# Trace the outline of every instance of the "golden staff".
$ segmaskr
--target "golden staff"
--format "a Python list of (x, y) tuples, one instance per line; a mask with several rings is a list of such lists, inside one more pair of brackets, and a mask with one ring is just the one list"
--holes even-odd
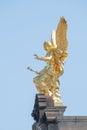
[(39, 72), (32, 69), (33, 68), (27, 67), (27, 69), (37, 74), (39, 74)]

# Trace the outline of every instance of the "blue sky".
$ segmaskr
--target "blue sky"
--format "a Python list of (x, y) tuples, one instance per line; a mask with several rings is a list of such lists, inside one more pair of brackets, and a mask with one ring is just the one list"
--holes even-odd
[(63, 103), (67, 107), (65, 115), (87, 115), (87, 81), (87, 40), (87, 0), (77, 0), (73, 1), (65, 0), (45, 0), (43, 1), (39, 0), (35, 1), (25, 0), (17, 0), (13, 1), (9, 0), (0, 0), (0, 130), (27, 130), (31, 129), (32, 125), (34, 122), (33, 117), (32, 119), (31, 114), (33, 107), (34, 103), (35, 95), (37, 91), (33, 83), (33, 79), (36, 75), (33, 73), (26, 70), (27, 66), (30, 66), (36, 70), (40, 70), (44, 67), (45, 63), (38, 61), (36, 61), (32, 55), (37, 53), (40, 56), (44, 56), (45, 52), (43, 49), (43, 44), (44, 40), (50, 40), (51, 33), (54, 28), (55, 30), (61, 16), (64, 16), (68, 23), (68, 27), (67, 36), (69, 44), (69, 55), (66, 61), (65, 68), (65, 72), (60, 78), (60, 87), (61, 95)]

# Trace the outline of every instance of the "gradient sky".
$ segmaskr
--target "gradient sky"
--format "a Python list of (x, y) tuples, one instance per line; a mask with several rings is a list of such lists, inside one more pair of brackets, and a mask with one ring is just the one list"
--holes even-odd
[(60, 87), (61, 95), (63, 103), (67, 107), (65, 115), (87, 115), (87, 1), (85, 0), (42, 0), (44, 1), (38, 0), (9, 0), (0, 0), (0, 130), (31, 130), (32, 125), (34, 122), (33, 117), (32, 119), (31, 114), (33, 107), (34, 103), (35, 95), (37, 91), (33, 83), (33, 79), (36, 75), (33, 73), (26, 70), (27, 66), (30, 66), (36, 70), (40, 70), (44, 67), (45, 63), (38, 61), (34, 60), (33, 54), (37, 54), (40, 56), (44, 56), (45, 52), (43, 48), (43, 44), (44, 40), (50, 40), (51, 33), (53, 29), (56, 29), (58, 23), (61, 16), (64, 16), (67, 21), (68, 25), (67, 37), (69, 44), (69, 55), (66, 61), (65, 68), (65, 72), (60, 78)]

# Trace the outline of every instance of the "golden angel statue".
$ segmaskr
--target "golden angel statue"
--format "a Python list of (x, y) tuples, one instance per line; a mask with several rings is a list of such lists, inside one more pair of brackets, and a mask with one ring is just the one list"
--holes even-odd
[(44, 49), (46, 50), (46, 54), (45, 57), (39, 57), (39, 56), (35, 54), (35, 59), (40, 60), (42, 60), (46, 62), (46, 66), (40, 71), (39, 72), (35, 71), (29, 67), (27, 68), (30, 70), (36, 72), (37, 76), (33, 79), (33, 83), (34, 82), (36, 87), (39, 92), (39, 93), (51, 96), (54, 101), (54, 105), (57, 106), (62, 106), (63, 104), (61, 99), (59, 87), (60, 87), (59, 77), (64, 73), (64, 67), (65, 59), (68, 55), (67, 48), (68, 50), (68, 42), (66, 36), (67, 27), (67, 23), (64, 17), (61, 17), (57, 28), (56, 30), (52, 32), (51, 38), (51, 42), (49, 42), (45, 41), (44, 44)]

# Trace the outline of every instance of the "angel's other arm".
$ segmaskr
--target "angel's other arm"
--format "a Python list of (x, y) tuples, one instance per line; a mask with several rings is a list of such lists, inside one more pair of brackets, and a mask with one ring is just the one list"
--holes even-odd
[(35, 54), (34, 57), (35, 55), (35, 59), (40, 60), (46, 61), (50, 61), (52, 57), (53, 56), (46, 57), (48, 56), (44, 57), (37, 57), (39, 56)]

